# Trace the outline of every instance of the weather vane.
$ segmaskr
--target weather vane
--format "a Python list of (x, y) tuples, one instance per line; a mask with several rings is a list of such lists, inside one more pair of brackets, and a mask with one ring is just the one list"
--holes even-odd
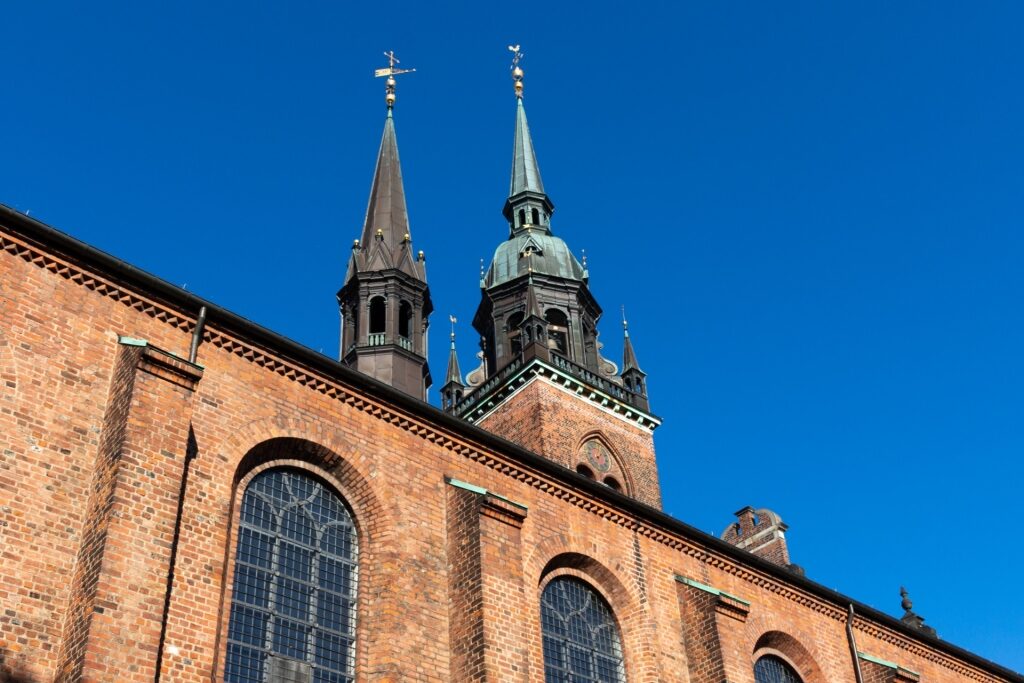
[(625, 312), (625, 304), (621, 305), (622, 317), (622, 322), (624, 330), (628, 337), (628, 324)]
[(394, 77), (397, 75), (414, 72), (417, 69), (398, 69), (395, 65), (400, 63), (393, 50), (383, 53), (389, 60), (389, 65), (388, 67), (375, 70), (375, 77), (387, 77), (386, 84), (386, 99), (388, 110), (392, 109), (396, 99), (395, 90), (396, 81)]
[(524, 73), (519, 64), (524, 55), (521, 51), (521, 45), (517, 44), (508, 46), (508, 50), (513, 53), (512, 65), (511, 68), (516, 97), (521, 99), (523, 95), (523, 83), (522, 81)]
[(451, 326), (451, 341), (454, 342), (455, 338), (455, 325), (457, 321), (456, 317), (453, 315), (449, 315)]

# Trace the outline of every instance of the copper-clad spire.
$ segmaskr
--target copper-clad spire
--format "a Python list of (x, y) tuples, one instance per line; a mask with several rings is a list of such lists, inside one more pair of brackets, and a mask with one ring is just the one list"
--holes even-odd
[(523, 56), (519, 44), (507, 48), (513, 52), (512, 72), (517, 100), (517, 108), (513, 164), (509, 194), (510, 198), (524, 192), (544, 193), (543, 186), (522, 100), (523, 96), (523, 79), (524, 73), (519, 63)]
[(549, 219), (555, 207), (545, 192), (523, 102), (523, 69), (518, 65), (523, 55), (519, 50), (520, 45), (508, 46), (515, 53), (512, 71), (517, 102), (513, 157), (509, 194), (503, 212), (509, 221), (513, 234), (523, 229), (539, 230), (546, 233), (550, 232)]

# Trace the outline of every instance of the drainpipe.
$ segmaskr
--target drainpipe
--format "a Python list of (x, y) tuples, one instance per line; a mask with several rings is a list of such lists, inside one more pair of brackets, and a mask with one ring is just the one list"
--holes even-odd
[(196, 362), (199, 346), (202, 340), (207, 314), (207, 306), (202, 306), (198, 316), (192, 338), (189, 355), (189, 362), (194, 363)]
[(859, 661), (859, 656), (853, 629), (854, 611), (853, 603), (850, 603), (848, 611), (848, 615), (846, 627), (851, 654), (853, 660), (856, 683), (863, 683), (863, 677)]

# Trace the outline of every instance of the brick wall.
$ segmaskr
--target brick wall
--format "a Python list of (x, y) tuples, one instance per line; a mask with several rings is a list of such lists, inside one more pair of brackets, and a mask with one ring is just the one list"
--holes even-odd
[(580, 448), (590, 438), (598, 438), (608, 446), (613, 458), (611, 474), (623, 483), (626, 494), (655, 507), (662, 506), (652, 432), (600, 408), (585, 399), (562, 390), (543, 378), (534, 378), (524, 387), (513, 394), (479, 422), (479, 426), (502, 436), (575, 471), (578, 465), (586, 460)]
[[(196, 311), (181, 310), (58, 253), (31, 246), (20, 233), (0, 239), (0, 381), (0, 428), (6, 436), (0, 473), (0, 652), (5, 661), (21, 661), (37, 680), (217, 682), (223, 671), (238, 505), (243, 488), (255, 473), (276, 466), (302, 467), (329, 483), (350, 506), (358, 530), (360, 572), (356, 662), (358, 681), (543, 680), (539, 600), (546, 581), (568, 574), (589, 582), (610, 604), (620, 629), (629, 683), (686, 682), (705, 676), (704, 659), (716, 646), (729, 683), (753, 683), (753, 661), (764, 652), (778, 652), (796, 665), (806, 683), (854, 683), (844, 607), (732, 554), (577, 489), (573, 483), (508, 453), (484, 445), (468, 431), (449, 428), (434, 410), (399, 408), (343, 373), (325, 373), (210, 322), (199, 356), (202, 374), (159, 350), (185, 354)], [(540, 426), (512, 418), (518, 409), (488, 418), (495, 431), (540, 434), (550, 456), (568, 464), (583, 438), (597, 428), (611, 445), (639, 498), (659, 501), (651, 436), (585, 403), (565, 402), (554, 387), (539, 381), (521, 392), (522, 415), (540, 415)], [(934, 681), (1010, 681), (885, 623), (858, 616), (855, 626), (859, 649)], [(687, 577), (747, 604), (742, 616), (718, 602), (710, 626), (704, 596), (681, 591), (678, 576)], [(118, 335), (147, 340), (146, 347), (125, 347)], [(487, 494), (452, 487), (449, 478), (469, 483)]]

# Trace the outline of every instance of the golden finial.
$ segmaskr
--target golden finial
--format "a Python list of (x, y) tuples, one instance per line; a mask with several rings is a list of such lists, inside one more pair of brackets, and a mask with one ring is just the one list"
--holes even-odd
[(521, 45), (517, 44), (508, 46), (508, 50), (514, 54), (511, 68), (516, 97), (521, 99), (523, 95), (523, 79), (524, 73), (522, 69), (519, 65), (520, 60), (524, 56), (520, 49)]
[(449, 317), (451, 325), (451, 333), (450, 338), (453, 346), (455, 341), (455, 325), (457, 321), (456, 317), (450, 314)]
[(386, 101), (389, 115), (396, 99), (395, 91), (396, 81), (394, 76), (407, 73), (415, 72), (417, 69), (398, 69), (394, 66), (399, 63), (392, 50), (383, 54), (389, 59), (389, 65), (388, 67), (375, 70), (375, 77), (387, 77), (386, 82)]
[(622, 323), (625, 334), (625, 336), (628, 336), (628, 324), (625, 312), (625, 308), (624, 304), (621, 305), (622, 319)]

